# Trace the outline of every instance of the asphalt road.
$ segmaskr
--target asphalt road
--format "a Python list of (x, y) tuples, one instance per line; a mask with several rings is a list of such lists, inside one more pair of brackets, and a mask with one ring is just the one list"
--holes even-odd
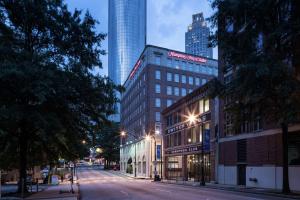
[(82, 200), (244, 200), (267, 199), (273, 200), (286, 199), (284, 198), (273, 197), (255, 194), (236, 192), (205, 188), (176, 185), (172, 184), (155, 183), (148, 180), (144, 180), (136, 179), (97, 169), (98, 170), (90, 169), (79, 169), (78, 173)]

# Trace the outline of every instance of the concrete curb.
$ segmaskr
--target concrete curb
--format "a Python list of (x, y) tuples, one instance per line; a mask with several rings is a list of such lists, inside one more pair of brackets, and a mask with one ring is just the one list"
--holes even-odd
[(268, 196), (279, 197), (284, 198), (297, 199), (299, 200), (300, 198), (300, 194), (284, 194), (280, 193), (263, 191), (259, 191), (254, 189), (246, 188), (242, 190), (242, 189), (230, 187), (215, 186), (211, 185), (201, 186), (197, 184), (182, 184), (174, 182), (175, 183), (169, 182), (155, 182), (157, 183), (166, 184), (170, 184), (179, 185), (187, 187), (199, 187), (212, 189), (219, 190), (235, 192), (244, 193), (258, 194)]

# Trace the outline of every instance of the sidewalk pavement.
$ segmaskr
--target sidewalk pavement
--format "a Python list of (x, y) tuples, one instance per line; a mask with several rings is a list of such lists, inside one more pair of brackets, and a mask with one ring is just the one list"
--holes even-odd
[(134, 175), (132, 174), (123, 173), (120, 171), (109, 170), (110, 173), (116, 174), (120, 176), (127, 177), (135, 179), (138, 179), (151, 180), (149, 177), (142, 177), (140, 176), (134, 177)]
[(57, 199), (62, 200), (78, 200), (79, 198), (79, 185), (74, 180), (73, 189), (73, 193), (71, 192), (72, 188), (70, 182), (68, 181), (64, 181), (66, 182), (63, 182), (58, 185), (51, 185), (47, 188), (41, 192), (36, 193), (26, 198), (26, 199), (31, 200), (39, 199), (48, 200), (53, 200)]
[(213, 183), (208, 183), (207, 182), (205, 186), (200, 186), (200, 182), (187, 181), (175, 180), (163, 180), (160, 182), (156, 182), (158, 183), (171, 184), (175, 184), (187, 186), (200, 187), (229, 191), (242, 192), (248, 193), (265, 195), (272, 196), (287, 198), (296, 199), (300, 199), (300, 193), (296, 193), (286, 194), (281, 193), (281, 190), (279, 190), (263, 188), (250, 187), (233, 185), (228, 185)]

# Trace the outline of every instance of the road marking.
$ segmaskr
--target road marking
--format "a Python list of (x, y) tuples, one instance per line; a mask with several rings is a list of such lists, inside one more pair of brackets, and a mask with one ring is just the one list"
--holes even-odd
[(172, 191), (167, 190), (159, 189), (155, 189), (162, 192), (172, 193), (170, 192)]
[(122, 190), (121, 192), (120, 190), (121, 193), (128, 197), (130, 195), (128, 193)]

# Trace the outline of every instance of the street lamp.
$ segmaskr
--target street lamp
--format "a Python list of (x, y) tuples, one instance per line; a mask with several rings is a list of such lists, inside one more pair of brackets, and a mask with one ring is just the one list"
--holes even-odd
[[(204, 169), (204, 134), (203, 123), (201, 120), (201, 181), (200, 185), (205, 186)], [(193, 124), (197, 121), (197, 117), (192, 113), (187, 116), (189, 117), (187, 117), (190, 124), (191, 125)], [(191, 138), (189, 138), (188, 140), (189, 144), (191, 142)]]
[[(136, 172), (136, 141), (134, 147), (135, 145), (135, 158), (134, 161), (135, 159), (134, 164), (134, 177), (137, 177)], [(126, 136), (126, 132), (125, 131), (121, 131), (120, 135), (122, 136), (120, 137), (125, 137)], [(134, 136), (134, 139), (138, 139), (138, 138)], [(132, 141), (129, 142), (132, 143)], [(127, 142), (126, 144), (128, 144)]]
[(160, 179), (158, 174), (157, 176), (157, 167), (156, 169), (157, 165), (157, 161), (156, 148), (156, 141), (155, 136), (151, 135), (146, 135), (146, 140), (148, 140), (153, 141), (151, 140), (153, 137), (154, 141), (154, 147), (155, 145), (154, 152), (155, 159), (154, 170), (154, 181), (159, 181)]
[(82, 144), (86, 144), (86, 141), (84, 140), (82, 140)]

